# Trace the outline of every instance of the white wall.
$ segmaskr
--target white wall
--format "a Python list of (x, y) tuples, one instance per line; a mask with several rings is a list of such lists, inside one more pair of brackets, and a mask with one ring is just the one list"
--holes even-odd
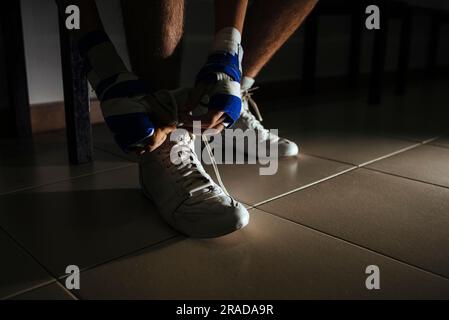
[[(22, 4), (25, 44), (27, 63), (30, 98), (32, 104), (59, 101), (63, 100), (56, 5), (53, 0), (21, 0)], [(182, 85), (189, 85), (206, 57), (212, 39), (213, 21), (213, 2), (209, 0), (189, 0), (187, 5), (185, 44), (182, 72)], [(343, 17), (324, 17), (320, 23), (318, 61), (318, 76), (327, 76), (343, 74), (347, 68), (347, 55), (349, 23), (348, 19)], [(299, 77), (301, 69), (302, 45), (302, 35), (299, 31), (286, 45), (260, 75), (259, 80), (279, 80)], [(97, 0), (106, 27), (120, 54), (128, 61), (119, 0)], [(424, 67), (429, 19), (414, 20), (414, 34), (412, 52), (412, 66), (417, 67)], [(389, 69), (394, 69), (397, 59), (397, 51), (399, 28), (398, 24), (392, 22), (387, 63)], [(373, 38), (369, 32), (365, 31), (362, 56), (362, 71), (369, 71), (370, 52)], [(445, 0), (414, 0), (415, 3), (430, 3), (436, 6), (442, 5), (449, 8), (449, 1)], [(440, 60), (441, 64), (449, 62), (443, 52), (449, 52), (449, 41), (442, 41)], [(449, 27), (445, 27), (443, 35), (444, 40), (449, 34)]]

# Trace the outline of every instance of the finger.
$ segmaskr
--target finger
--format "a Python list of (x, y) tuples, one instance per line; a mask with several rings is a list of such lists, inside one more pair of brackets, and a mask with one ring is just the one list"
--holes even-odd
[(220, 134), (225, 128), (226, 127), (222, 124), (218, 124), (218, 125), (214, 127), (209, 129), (203, 133), (206, 136), (212, 136)]
[(161, 136), (153, 145), (149, 145), (147, 149), (148, 152), (152, 152), (156, 150), (158, 148), (166, 141), (167, 137), (167, 135), (163, 135), (165, 136)]
[(218, 126), (219, 125), (223, 124), (223, 123), (226, 119), (226, 118), (223, 114), (222, 116), (212, 122), (211, 123), (209, 127), (210, 128), (214, 128)]
[(195, 109), (199, 104), (204, 96), (209, 92), (211, 87), (213, 87), (209, 84), (199, 82), (191, 92), (187, 100), (185, 107), (185, 113), (189, 113)]
[(162, 133), (165, 133), (163, 134), (168, 135), (177, 129), (177, 126), (175, 125), (169, 125), (171, 126), (167, 126), (163, 128), (162, 129)]
[(137, 155), (142, 155), (146, 153), (147, 152), (151, 152), (155, 150), (164, 143), (170, 133), (176, 130), (176, 125), (171, 125), (173, 126), (169, 126), (162, 128), (157, 129), (153, 136), (152, 136), (151, 140), (147, 146), (136, 151)]

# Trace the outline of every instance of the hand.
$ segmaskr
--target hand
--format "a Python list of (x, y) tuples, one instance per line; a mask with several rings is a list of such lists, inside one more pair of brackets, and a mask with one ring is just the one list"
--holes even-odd
[(208, 84), (203, 82), (199, 82), (196, 86), (191, 92), (183, 109), (183, 112), (180, 116), (180, 120), (183, 124), (183, 127), (192, 132), (194, 126), (194, 122), (200, 122), (201, 126), (201, 130), (203, 133), (206, 129), (210, 133), (214, 134), (218, 134), (225, 128), (224, 121), (226, 120), (226, 116), (224, 112), (219, 110), (218, 105), (214, 108), (209, 109), (207, 113), (201, 116), (193, 116), (191, 113), (196, 107), (202, 103), (203, 98), (207, 95), (209, 95), (212, 90), (214, 85)]
[(149, 139), (149, 143), (143, 148), (139, 148), (136, 150), (136, 154), (139, 155), (143, 155), (147, 152), (152, 152), (154, 151), (163, 144), (171, 133), (177, 129), (177, 125), (171, 125), (163, 127), (159, 128), (156, 128), (154, 133)]

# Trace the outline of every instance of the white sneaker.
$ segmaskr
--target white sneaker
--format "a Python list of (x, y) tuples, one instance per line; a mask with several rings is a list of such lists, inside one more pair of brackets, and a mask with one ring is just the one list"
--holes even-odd
[[(177, 131), (171, 135), (178, 141), (173, 142), (168, 140), (154, 152), (144, 155), (140, 163), (140, 180), (144, 194), (156, 204), (161, 215), (169, 225), (185, 235), (196, 238), (211, 238), (229, 234), (246, 226), (249, 222), (249, 214), (245, 207), (223, 191), (211, 178), (205, 171), (195, 153), (193, 140), (189, 134), (181, 134)], [(175, 152), (181, 161), (172, 161), (171, 152)]]
[[(258, 89), (254, 88), (244, 91), (242, 94), (242, 109), (241, 116), (237, 122), (233, 126), (234, 129), (240, 129), (244, 131), (249, 130), (255, 130), (257, 137), (259, 143), (267, 143), (271, 145), (278, 144), (278, 157), (289, 157), (298, 155), (299, 151), (297, 144), (287, 139), (278, 136), (265, 129), (261, 122), (262, 121), (262, 117), (256, 103), (252, 98), (253, 91)], [(239, 143), (235, 146), (238, 151), (253, 157), (258, 157), (256, 148), (249, 148), (247, 143), (240, 145)], [(250, 105), (258, 117), (257, 118), (250, 110)], [(273, 150), (271, 146), (266, 150)]]

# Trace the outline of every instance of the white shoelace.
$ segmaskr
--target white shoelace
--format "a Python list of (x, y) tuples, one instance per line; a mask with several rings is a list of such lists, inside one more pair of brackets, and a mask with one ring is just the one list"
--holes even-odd
[[(276, 138), (272, 135), (271, 135), (269, 130), (265, 128), (262, 124), (263, 119), (259, 108), (257, 104), (252, 97), (255, 91), (259, 89), (259, 87), (255, 87), (249, 89), (242, 92), (242, 100), (246, 100), (248, 103), (248, 108), (243, 108), (241, 116), (242, 119), (250, 129), (256, 130), (260, 133), (263, 140), (271, 140)], [(251, 112), (250, 107), (254, 111), (255, 115)]]
[[(190, 144), (191, 137), (184, 138), (174, 146), (163, 148), (159, 151), (162, 156), (164, 165), (165, 164), (172, 174), (177, 174), (181, 177), (176, 182), (181, 182), (184, 189), (189, 190), (190, 197), (193, 198), (197, 195), (201, 195), (214, 190), (214, 185), (203, 174), (204, 169), (200, 169), (202, 166)], [(225, 194), (229, 196), (229, 194), (223, 183), (216, 161), (206, 136), (202, 135), (202, 139), (205, 144), (207, 151), (209, 155), (217, 182)], [(173, 163), (171, 158), (172, 148), (177, 148), (174, 152), (178, 152), (179, 162)], [(171, 165), (173, 168), (169, 169)]]
[[(162, 155), (164, 164), (169, 170), (170, 164), (166, 163), (168, 161), (175, 167), (170, 170), (172, 174), (178, 173), (182, 177), (177, 182), (183, 181), (183, 188), (190, 190), (190, 196), (192, 197), (200, 191), (204, 191), (198, 194), (203, 194), (214, 189), (212, 183), (205, 177), (201, 171), (204, 171), (202, 165), (196, 155), (195, 151), (191, 148), (190, 143), (192, 138), (186, 135), (183, 139), (174, 146), (179, 148), (178, 152), (180, 163), (176, 164), (171, 161), (172, 144), (167, 148), (160, 147), (158, 151)], [(211, 149), (209, 142), (206, 136), (202, 135), (202, 139), (206, 147), (209, 156), (211, 160), (212, 165), (218, 184), (226, 195), (230, 197), (230, 195), (223, 183), (216, 160)], [(177, 102), (172, 92), (167, 92), (172, 106), (177, 106)], [(164, 104), (160, 100), (159, 103)], [(199, 167), (202, 168), (200, 171)]]

